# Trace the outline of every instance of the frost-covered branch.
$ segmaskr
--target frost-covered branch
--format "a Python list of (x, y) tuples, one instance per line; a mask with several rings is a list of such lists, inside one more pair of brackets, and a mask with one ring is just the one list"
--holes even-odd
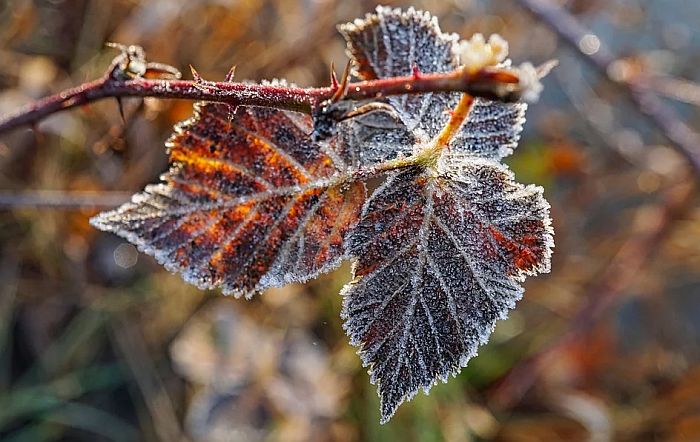
[[(459, 68), (445, 73), (422, 73), (416, 70), (410, 75), (351, 83), (335, 81), (335, 75), (330, 86), (317, 88), (304, 88), (276, 85), (233, 82), (233, 69), (223, 82), (204, 81), (193, 69), (194, 81), (180, 80), (178, 71), (167, 65), (147, 62), (141, 47), (114, 45), (122, 49), (102, 78), (83, 84), (29, 104), (15, 113), (0, 119), (0, 133), (25, 125), (32, 125), (55, 113), (106, 98), (139, 97), (169, 98), (226, 103), (232, 105), (245, 105), (262, 106), (311, 113), (315, 108), (328, 100), (360, 100), (395, 95), (434, 92), (464, 92), (473, 96), (508, 102), (517, 101), (532, 89), (530, 78), (521, 78), (521, 68), (506, 68), (487, 66), (477, 69)], [(539, 71), (546, 72), (546, 66)]]

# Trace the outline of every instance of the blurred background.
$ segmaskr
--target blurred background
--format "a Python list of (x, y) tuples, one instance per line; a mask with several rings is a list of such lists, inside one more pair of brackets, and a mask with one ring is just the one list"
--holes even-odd
[[(77, 192), (94, 191), (92, 202), (113, 206), (158, 177), (168, 167), (163, 144), (173, 125), (191, 114), (191, 101), (125, 99), (123, 122), (114, 99), (51, 116), (34, 129), (24, 128), (0, 135), (0, 438), (4, 441), (442, 441), (499, 440), (510, 441), (700, 441), (700, 208), (696, 189), (699, 176), (680, 148), (700, 148), (678, 122), (700, 129), (700, 4), (695, 0), (552, 0), (588, 30), (566, 40), (545, 21), (528, 13), (521, 0), (413, 1), (384, 3), (427, 9), (439, 18), (442, 29), (468, 37), (474, 32), (502, 34), (510, 43), (514, 62), (559, 59), (561, 65), (546, 79), (543, 99), (530, 109), (523, 141), (508, 161), (520, 182), (544, 185), (551, 207), (557, 239), (551, 274), (527, 280), (525, 298), (459, 376), (402, 406), (389, 424), (380, 427), (376, 392), (341, 327), (339, 288), (350, 278), (347, 266), (306, 285), (291, 285), (245, 302), (191, 287), (116, 237), (93, 230), (87, 223), (95, 209), (45, 207)], [(330, 0), (1, 0), (0, 5), (0, 115), (30, 101), (101, 76), (115, 55), (105, 41), (143, 45), (151, 61), (166, 62), (189, 74), (190, 63), (207, 79), (221, 79), (235, 63), (239, 80), (284, 77), (303, 86), (327, 85), (329, 63), (345, 66), (344, 45), (334, 26), (375, 9), (375, 2)]]

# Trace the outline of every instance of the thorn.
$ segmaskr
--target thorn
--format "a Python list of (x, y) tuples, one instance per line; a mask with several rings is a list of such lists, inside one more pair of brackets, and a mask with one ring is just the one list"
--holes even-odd
[(191, 64), (190, 67), (194, 82), (193, 86), (201, 91), (206, 92), (206, 93), (211, 92), (212, 89), (211, 85), (212, 83), (208, 81), (203, 79), (202, 77)]
[(126, 125), (125, 111), (124, 113), (124, 111), (122, 99), (119, 97), (115, 97), (115, 98), (117, 102), (119, 113), (121, 117), (123, 124)]
[(331, 102), (338, 102), (346, 96), (348, 88), (351, 64), (350, 59), (347, 63), (342, 75), (342, 79), (338, 88), (331, 98)]
[(228, 82), (232, 82), (234, 78), (236, 69), (236, 65), (233, 65), (228, 72), (225, 77), (225, 81)]
[(412, 75), (414, 79), (419, 79), (422, 75), (422, 74), (417, 64), (413, 64), (412, 69)]
[(336, 74), (334, 62), (331, 62), (330, 71), (330, 77), (331, 87), (336, 90), (339, 86), (338, 79)]
[(201, 76), (192, 65), (189, 65), (193, 78), (196, 83), (204, 83), (204, 81), (202, 77)]

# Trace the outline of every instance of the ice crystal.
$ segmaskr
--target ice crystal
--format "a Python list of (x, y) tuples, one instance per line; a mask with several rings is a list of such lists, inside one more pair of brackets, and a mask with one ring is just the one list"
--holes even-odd
[(520, 86), (523, 92), (523, 100), (530, 102), (536, 101), (543, 89), (543, 86), (540, 81), (540, 75), (535, 67), (531, 63), (527, 62), (520, 65), (519, 70), (519, 79)]

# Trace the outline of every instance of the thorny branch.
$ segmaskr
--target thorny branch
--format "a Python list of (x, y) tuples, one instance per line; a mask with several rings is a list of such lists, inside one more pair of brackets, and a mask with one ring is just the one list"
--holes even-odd
[[(111, 45), (122, 50), (103, 77), (32, 103), (5, 118), (0, 118), (0, 133), (25, 125), (32, 125), (54, 113), (106, 98), (143, 97), (173, 98), (226, 103), (232, 105), (247, 105), (271, 107), (309, 113), (331, 100), (362, 100), (394, 95), (434, 92), (464, 92), (474, 96), (509, 102), (519, 100), (523, 91), (516, 69), (491, 66), (473, 72), (461, 68), (446, 73), (422, 73), (416, 70), (411, 75), (351, 83), (333, 81), (330, 86), (318, 88), (304, 88), (275, 85), (232, 82), (233, 68), (223, 83), (203, 80), (193, 69), (194, 81), (179, 80), (179, 71), (172, 67), (147, 61), (143, 50), (137, 46)], [(545, 75), (551, 65), (544, 65), (540, 70), (541, 76)]]
[(584, 59), (588, 63), (602, 75), (615, 84), (628, 95), (640, 113), (644, 115), (650, 122), (687, 160), (695, 171), (696, 175), (700, 174), (700, 136), (680, 118), (674, 110), (663, 102), (650, 88), (652, 81), (639, 75), (628, 78), (616, 76), (613, 68), (618, 59), (606, 46), (601, 45), (597, 52), (591, 54), (582, 52), (579, 44), (586, 35), (592, 33), (562, 7), (557, 6), (546, 0), (515, 0), (520, 5), (553, 31), (562, 40), (577, 51)]

